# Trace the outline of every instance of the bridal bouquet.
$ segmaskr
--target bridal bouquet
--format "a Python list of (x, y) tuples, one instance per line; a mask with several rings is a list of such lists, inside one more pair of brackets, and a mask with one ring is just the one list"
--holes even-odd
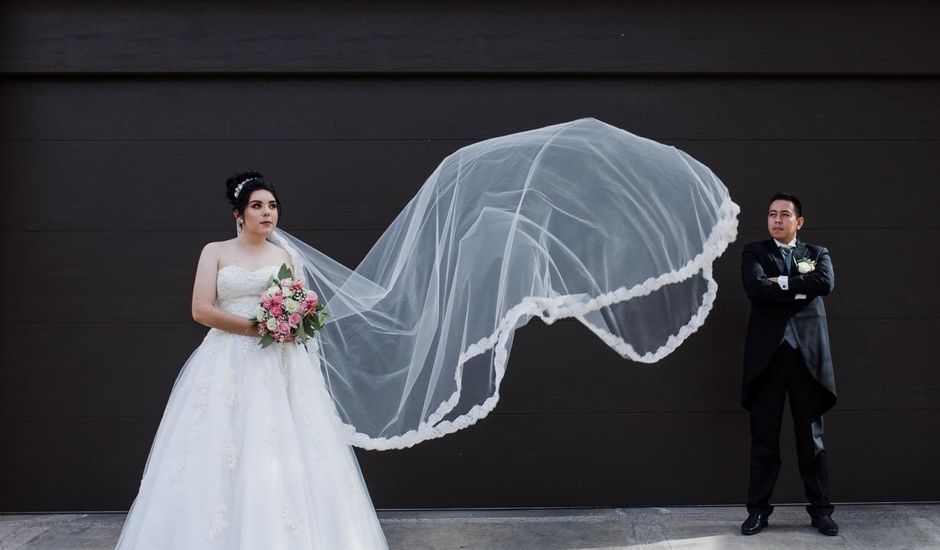
[(319, 301), (316, 292), (305, 289), (301, 281), (294, 278), (292, 273), (286, 264), (281, 266), (277, 275), (272, 281), (272, 285), (261, 295), (259, 309), (251, 320), (257, 323), (261, 335), (260, 344), (263, 349), (276, 342), (282, 343), (292, 337), (302, 343), (312, 337), (315, 331), (320, 330), (326, 322), (327, 315), (322, 311), (324, 307)]

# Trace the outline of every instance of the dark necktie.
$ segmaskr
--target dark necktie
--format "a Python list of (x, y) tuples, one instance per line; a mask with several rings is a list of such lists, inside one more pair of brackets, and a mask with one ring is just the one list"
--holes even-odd
[(790, 273), (792, 248), (787, 246), (781, 246), (780, 250), (784, 260), (785, 267), (784, 274), (788, 276)]

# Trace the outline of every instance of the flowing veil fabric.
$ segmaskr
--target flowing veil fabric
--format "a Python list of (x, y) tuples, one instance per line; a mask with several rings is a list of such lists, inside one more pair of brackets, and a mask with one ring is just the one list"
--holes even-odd
[(704, 323), (717, 294), (711, 265), (736, 237), (738, 208), (719, 179), (709, 169), (680, 150), (629, 133), (594, 119), (584, 119), (491, 139), (462, 148), (444, 159), (355, 270), (350, 270), (309, 245), (279, 230), (273, 240), (290, 251), (297, 270), (322, 299), (332, 319), (320, 333), (320, 357), (326, 381), (352, 444), (369, 449), (403, 448), (465, 428), (488, 414), (497, 404), (515, 329), (537, 316), (547, 323), (572, 316), (624, 357), (652, 364), (669, 354)]

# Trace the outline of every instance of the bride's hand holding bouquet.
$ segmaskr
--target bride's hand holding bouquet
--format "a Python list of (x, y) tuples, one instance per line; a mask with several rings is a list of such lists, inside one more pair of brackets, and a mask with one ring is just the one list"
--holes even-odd
[(325, 323), (327, 315), (323, 311), (324, 307), (315, 291), (305, 289), (301, 280), (295, 279), (289, 267), (285, 263), (280, 269), (269, 288), (261, 295), (259, 308), (251, 321), (256, 322), (261, 337), (259, 342), (263, 349), (276, 342), (281, 343), (296, 341), (303, 343), (313, 336), (316, 331), (321, 329)]

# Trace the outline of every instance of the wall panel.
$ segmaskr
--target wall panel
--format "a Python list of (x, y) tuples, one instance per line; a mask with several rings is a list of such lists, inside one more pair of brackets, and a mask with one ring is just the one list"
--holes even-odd
[[(180, 367), (206, 332), (190, 320), (190, 295), (196, 259), (204, 243), (234, 235), (221, 184), (234, 171), (256, 167), (276, 182), (285, 205), (283, 226), (346, 265), (355, 266), (443, 157), (476, 140), (588, 116), (681, 148), (713, 168), (742, 207), (739, 239), (715, 265), (719, 297), (707, 324), (672, 355), (656, 366), (627, 363), (573, 319), (547, 326), (536, 320), (519, 331), (496, 411), (471, 429), (403, 451), (358, 453), (376, 504), (381, 507), (597, 506), (741, 503), (747, 476), (747, 417), (738, 404), (741, 360), (748, 305), (739, 284), (739, 254), (745, 242), (764, 238), (765, 197), (782, 188), (803, 197), (807, 222), (803, 239), (830, 247), (837, 275), (836, 290), (827, 300), (840, 403), (825, 424), (836, 501), (940, 500), (940, 443), (928, 435), (940, 431), (940, 371), (933, 343), (940, 331), (939, 253), (940, 97), (940, 9), (930, 2), (790, 5), (725, 2), (652, 4), (524, 2), (507, 5), (348, 2), (308, 5), (293, 2), (71, 3), (46, 0), (0, 7), (0, 157), (3, 167), (0, 266), (0, 511), (126, 510), (134, 495), (159, 418)], [(790, 434), (786, 433), (779, 501), (802, 501)]]

